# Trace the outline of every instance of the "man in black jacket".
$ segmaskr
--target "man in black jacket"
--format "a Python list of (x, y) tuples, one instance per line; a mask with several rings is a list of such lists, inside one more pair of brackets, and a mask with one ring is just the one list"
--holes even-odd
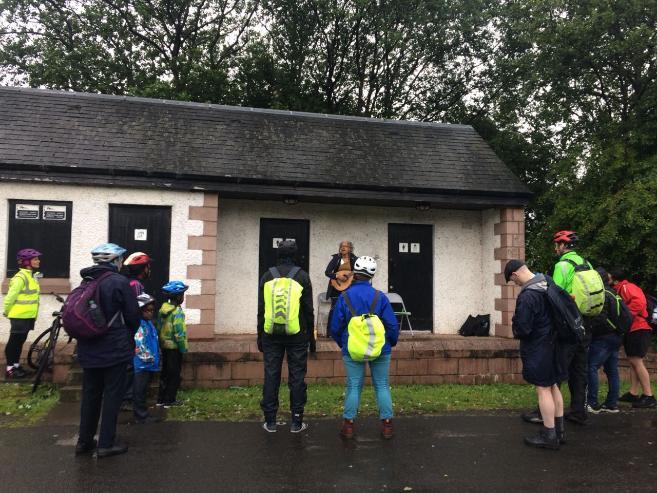
[[(265, 285), (274, 279), (272, 269), (266, 271), (260, 280), (258, 293), (257, 340), (258, 349), (264, 354), (264, 382), (261, 406), (265, 420), (262, 427), (268, 432), (277, 432), (276, 420), (279, 403), (278, 399), (283, 357), (287, 353), (288, 375), (288, 386), (290, 390), (290, 404), (292, 415), (291, 432), (296, 433), (306, 430), (307, 424), (303, 422), (303, 413), (307, 397), (305, 379), (307, 368), (308, 346), (311, 352), (315, 352), (314, 319), (313, 299), (311, 282), (307, 273), (293, 264), (297, 251), (297, 244), (292, 240), (285, 240), (279, 244), (277, 251), (278, 261), (274, 272), (282, 277), (289, 277), (302, 287), (299, 299), (298, 321), (299, 331), (295, 333), (296, 327), (289, 330), (286, 323), (282, 334), (274, 327), (273, 314), (269, 320), (265, 320), (265, 316), (272, 311), (271, 297), (265, 298)], [(293, 300), (289, 305), (294, 305), (298, 300)], [(289, 323), (290, 328), (296, 323)]]
[(547, 295), (547, 281), (545, 275), (532, 273), (522, 260), (511, 260), (505, 265), (504, 275), (507, 282), (512, 281), (522, 288), (517, 298), (515, 311), (512, 322), (513, 336), (520, 340), (520, 353), (523, 365), (523, 378), (529, 383), (535, 386), (540, 411), (543, 418), (543, 428), (537, 435), (525, 438), (525, 443), (530, 446), (541, 448), (558, 449), (560, 444), (565, 442), (563, 400), (558, 384), (566, 376), (561, 374), (556, 357), (556, 347), (551, 315), (551, 309)]
[[(80, 365), (83, 369), (83, 381), (79, 438), (75, 451), (76, 455), (92, 452), (97, 447), (97, 457), (102, 458), (127, 452), (128, 446), (116, 440), (116, 428), (118, 415), (126, 384), (126, 365), (134, 357), (134, 335), (139, 328), (141, 315), (135, 295), (126, 278), (119, 273), (126, 250), (112, 243), (97, 246), (91, 253), (95, 266), (83, 269), (80, 273), (82, 277), (95, 279), (108, 272), (112, 273), (102, 280), (98, 288), (100, 307), (109, 325), (108, 331), (102, 335), (92, 339), (78, 339), (77, 357)], [(94, 439), (102, 409), (102, 418), (97, 445)]]

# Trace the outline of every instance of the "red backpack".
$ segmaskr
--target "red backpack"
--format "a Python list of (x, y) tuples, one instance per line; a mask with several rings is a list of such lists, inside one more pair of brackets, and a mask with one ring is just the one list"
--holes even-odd
[(108, 323), (100, 307), (99, 294), (99, 286), (102, 281), (114, 273), (112, 272), (105, 272), (97, 278), (85, 278), (80, 285), (70, 293), (62, 309), (62, 319), (63, 327), (70, 337), (77, 339), (90, 339), (98, 337), (106, 333), (109, 328), (122, 313), (120, 309)]

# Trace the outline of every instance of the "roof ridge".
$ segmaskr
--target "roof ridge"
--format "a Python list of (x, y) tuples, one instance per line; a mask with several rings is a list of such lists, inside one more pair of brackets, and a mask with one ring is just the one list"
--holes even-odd
[(297, 111), (237, 106), (164, 99), (149, 98), (137, 96), (121, 95), (110, 95), (106, 94), (59, 90), (43, 88), (33, 88), (17, 86), (0, 86), (0, 91), (22, 92), (36, 94), (52, 94), (72, 98), (76, 97), (98, 99), (135, 101), (147, 104), (180, 106), (184, 107), (213, 109), (239, 113), (252, 113), (267, 114), (277, 116), (290, 116), (306, 118), (353, 121), (375, 124), (384, 124), (438, 128), (461, 129), (474, 130), (471, 125), (407, 120), (384, 119), (380, 118)]

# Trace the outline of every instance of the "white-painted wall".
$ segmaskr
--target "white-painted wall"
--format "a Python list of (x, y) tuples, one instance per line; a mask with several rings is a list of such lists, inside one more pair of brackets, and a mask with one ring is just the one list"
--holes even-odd
[[(203, 225), (201, 221), (188, 220), (189, 206), (201, 206), (203, 202), (203, 193), (195, 192), (179, 192), (163, 190), (154, 190), (69, 186), (45, 184), (0, 183), (0, 265), (3, 279), (6, 274), (6, 255), (14, 256), (16, 252), (7, 252), (8, 216), (8, 199), (72, 201), (71, 261), (70, 272), (72, 285), (76, 286), (80, 282), (79, 271), (83, 268), (91, 265), (90, 250), (97, 245), (107, 241), (109, 214), (109, 204), (140, 204), (172, 207), (172, 222), (170, 278), (183, 280), (190, 285), (189, 294), (200, 294), (200, 280), (186, 280), (187, 265), (202, 264), (202, 252), (198, 250), (188, 250), (188, 235), (202, 235)], [(51, 323), (50, 313), (60, 307), (51, 295), (42, 295), (39, 316), (35, 330), (30, 335), (30, 340)], [(9, 333), (9, 321), (5, 318), (0, 316), (0, 340), (6, 341)], [(187, 309), (186, 314), (188, 324), (198, 323), (200, 319), (200, 311)], [(44, 256), (41, 263), (46, 264), (49, 260)]]
[(217, 333), (255, 333), (256, 327), (259, 250), (259, 218), (305, 219), (310, 221), (310, 250), (309, 269), (316, 299), (318, 293), (326, 290), (327, 282), (324, 271), (340, 240), (349, 239), (355, 243), (355, 252), (359, 255), (371, 255), (378, 259), (379, 268), (373, 286), (386, 291), (388, 282), (387, 224), (395, 223), (434, 224), (434, 333), (455, 333), (469, 314), (494, 314), (494, 300), (499, 294), (499, 288), (494, 287), (493, 233), (494, 211), (431, 210), (424, 212), (409, 208), (346, 206), (300, 203), (292, 206), (279, 202), (220, 199), (217, 246), (217, 292), (216, 307)]

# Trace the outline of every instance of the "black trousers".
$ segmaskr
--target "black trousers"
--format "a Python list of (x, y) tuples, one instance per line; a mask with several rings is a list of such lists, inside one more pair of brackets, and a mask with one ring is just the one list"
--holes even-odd
[(131, 361), (126, 367), (126, 385), (125, 392), (123, 398), (123, 402), (129, 405), (133, 400), (133, 383), (135, 375), (134, 371), (133, 362)]
[(160, 374), (160, 382), (158, 394), (158, 403), (170, 403), (175, 401), (181, 380), (181, 372), (183, 357), (183, 353), (175, 349), (162, 349), (162, 370)]
[(27, 337), (28, 332), (20, 333), (15, 333), (11, 332), (5, 348), (5, 353), (7, 364), (7, 366), (11, 366), (19, 362), (22, 349)]
[(98, 427), (99, 418), (101, 422), (98, 443), (98, 448), (108, 448), (113, 446), (115, 441), (117, 421), (122, 399), (125, 391), (125, 362), (108, 368), (83, 368), (83, 381), (79, 437), (80, 443), (91, 444)]
[(134, 417), (138, 420), (143, 420), (149, 416), (147, 402), (147, 396), (149, 387), (155, 372), (147, 371), (140, 371), (133, 374), (133, 388), (132, 397)]
[(304, 381), (307, 370), (308, 343), (306, 341), (300, 342), (288, 342), (284, 340), (263, 336), (262, 340), (264, 361), (264, 377), (263, 396), (261, 402), (261, 406), (266, 422), (275, 422), (279, 404), (279, 391), (283, 359), (287, 353), (288, 375), (288, 386), (290, 393), (290, 406), (292, 413), (292, 421), (302, 422), (304, 409), (307, 398), (307, 386)]
[(572, 413), (586, 420), (586, 402), (588, 367), (588, 343), (581, 344), (568, 344), (562, 348), (563, 354), (562, 364), (568, 369), (568, 385), (571, 396), (570, 409)]

